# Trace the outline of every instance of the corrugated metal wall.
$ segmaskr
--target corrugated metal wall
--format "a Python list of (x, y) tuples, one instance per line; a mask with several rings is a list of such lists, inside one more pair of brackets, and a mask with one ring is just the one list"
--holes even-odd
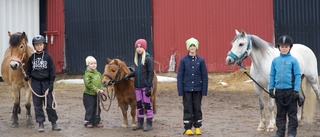
[(46, 20), (46, 29), (44, 32), (47, 39), (47, 49), (49, 54), (53, 57), (54, 63), (56, 70), (57, 73), (62, 72), (64, 65), (64, 28), (65, 24), (64, 19), (64, 0), (47, 0), (46, 13), (47, 13)]
[[(8, 48), (9, 44), (9, 40), (8, 31), (12, 33), (25, 31), (28, 36), (29, 41), (27, 45), (32, 46), (32, 39), (34, 35), (39, 34), (39, 0), (0, 0), (0, 54), (0, 64), (1, 64), (4, 56), (5, 50)], [(1, 75), (1, 69), (0, 71), (0, 77)]]
[[(177, 61), (176, 68), (177, 69), (180, 58), (187, 54), (185, 42), (188, 38), (193, 37), (197, 38), (200, 42), (198, 54), (205, 58), (209, 72), (227, 72), (239, 69), (238, 67), (228, 67), (225, 62), (226, 54), (231, 48), (231, 41), (235, 35), (235, 29), (239, 30), (243, 29), (248, 33), (257, 35), (267, 41), (273, 43), (273, 6), (272, 1), (258, 0), (200, 0), (153, 0), (153, 27), (154, 53), (155, 60), (160, 63), (155, 65), (155, 69), (158, 71), (167, 71), (169, 63), (170, 55), (175, 52), (177, 54), (176, 63)], [(249, 65), (250, 61), (248, 58), (244, 65)]]
[(85, 67), (85, 59), (88, 55), (92, 55), (97, 59), (99, 72), (103, 72), (104, 66), (107, 63), (106, 58), (118, 58), (126, 61), (128, 66), (133, 65), (133, 60), (135, 51), (134, 46), (135, 41), (140, 38), (145, 38), (148, 42), (148, 47), (147, 51), (153, 54), (153, 48), (151, 38), (152, 34), (151, 33), (152, 18), (151, 13), (151, 0), (138, 1), (126, 0), (64, 0), (65, 12), (65, 44), (66, 68), (68, 73), (72, 73), (83, 74)]
[(312, 49), (316, 56), (318, 60), (318, 72), (320, 75), (320, 65), (319, 61), (320, 59), (320, 32), (319, 34), (320, 26), (320, 1), (318, 0), (274, 0), (274, 23), (275, 37), (277, 38), (285, 34), (290, 35), (293, 39), (294, 43), (300, 43), (305, 45)]

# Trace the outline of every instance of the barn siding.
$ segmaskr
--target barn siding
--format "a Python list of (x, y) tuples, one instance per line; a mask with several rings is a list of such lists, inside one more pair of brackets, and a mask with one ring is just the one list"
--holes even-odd
[[(240, 0), (242, 1), (229, 0), (154, 0), (153, 5), (153, 33), (155, 56), (155, 60), (160, 63), (160, 68), (157, 63), (156, 66), (157, 70), (162, 69), (161, 71), (166, 71), (169, 63), (170, 56), (173, 52), (177, 54), (176, 63), (177, 61), (176, 69), (177, 69), (180, 58), (187, 54), (185, 42), (188, 38), (193, 37), (197, 38), (200, 42), (198, 54), (205, 58), (209, 72), (229, 72), (240, 68), (236, 67), (228, 67), (225, 62), (226, 54), (231, 48), (231, 41), (235, 35), (235, 29), (239, 30), (243, 29), (248, 33), (256, 34), (267, 41), (273, 42), (273, 20), (272, 1), (256, 0)], [(244, 65), (249, 65), (250, 61), (248, 60)]]
[(47, 38), (47, 49), (48, 53), (52, 56), (56, 70), (57, 73), (62, 72), (64, 67), (64, 37), (64, 30), (65, 28), (64, 23), (65, 25), (64, 16), (64, 4), (63, 0), (47, 0), (46, 3), (46, 14), (46, 30), (43, 32)]
[(70, 73), (83, 74), (85, 67), (85, 58), (89, 55), (93, 55), (97, 59), (99, 72), (103, 72), (104, 66), (107, 63), (106, 58), (118, 58), (125, 61), (129, 67), (133, 64), (133, 60), (135, 51), (134, 46), (135, 41), (140, 38), (145, 38), (148, 42), (148, 47), (147, 51), (153, 54), (151, 27), (152, 23), (151, 0), (140, 1), (124, 0), (64, 0), (65, 12), (65, 40), (66, 72)]
[[(275, 37), (278, 38), (282, 35), (286, 34), (293, 38), (294, 43), (300, 43), (305, 45), (309, 47), (315, 54), (318, 59), (318, 68), (320, 64), (319, 62), (320, 56), (320, 32), (319, 34), (320, 26), (320, 1), (316, 0), (274, 0), (274, 23)], [(318, 69), (318, 74), (320, 72)]]
[[(0, 0), (0, 54), (0, 63), (1, 65), (4, 55), (5, 51), (8, 47), (9, 45), (9, 41), (8, 30), (12, 33), (20, 32), (24, 31), (27, 35), (29, 40), (28, 45), (32, 47), (32, 40), (33, 36), (39, 34), (39, 30), (40, 26), (39, 21), (39, 0)], [(0, 69), (0, 77), (2, 76), (1, 73), (1, 66)]]

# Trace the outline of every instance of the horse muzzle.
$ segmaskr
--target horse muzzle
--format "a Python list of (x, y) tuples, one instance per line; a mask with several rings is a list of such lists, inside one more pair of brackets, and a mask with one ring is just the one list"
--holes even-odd
[(103, 80), (102, 83), (103, 86), (106, 87), (110, 86), (114, 84), (116, 83), (112, 80), (110, 80), (106, 81), (108, 80)]
[(227, 56), (226, 59), (226, 64), (230, 66), (234, 65), (236, 62), (236, 61), (233, 57), (229, 56)]
[(20, 66), (20, 63), (17, 61), (10, 61), (10, 66), (13, 70), (17, 70)]

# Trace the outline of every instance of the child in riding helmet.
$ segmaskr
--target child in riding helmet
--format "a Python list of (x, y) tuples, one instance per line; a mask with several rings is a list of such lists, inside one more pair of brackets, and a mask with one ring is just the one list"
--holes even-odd
[(146, 119), (147, 125), (143, 130), (147, 132), (152, 130), (153, 106), (152, 108), (151, 97), (153, 85), (154, 69), (154, 64), (153, 59), (148, 52), (146, 52), (147, 47), (147, 43), (145, 39), (138, 39), (135, 44), (135, 49), (136, 49), (134, 61), (135, 65), (135, 71), (126, 75), (125, 79), (131, 78), (129, 77), (134, 77), (134, 83), (136, 96), (137, 104), (137, 109), (138, 121), (137, 126), (132, 129), (134, 130), (138, 130), (143, 128), (144, 118), (144, 114), (146, 110)]
[(183, 121), (185, 130), (184, 134), (189, 135), (194, 135), (193, 131), (191, 129), (194, 125), (196, 135), (201, 135), (200, 127), (202, 126), (202, 113), (201, 106), (202, 96), (207, 96), (208, 84), (208, 74), (205, 61), (202, 57), (197, 54), (198, 47), (199, 43), (197, 39), (191, 38), (186, 41), (186, 47), (188, 51), (188, 54), (182, 58), (181, 57), (180, 63), (178, 68), (177, 79), (177, 83), (178, 95), (183, 97), (183, 102), (184, 110)]
[(83, 102), (85, 109), (85, 114), (84, 123), (85, 127), (90, 128), (96, 127), (100, 128), (104, 126), (101, 122), (100, 124), (101, 119), (100, 117), (101, 111), (97, 94), (103, 94), (103, 90), (101, 84), (102, 76), (101, 78), (101, 73), (96, 70), (97, 66), (97, 62), (95, 58), (92, 56), (88, 56), (85, 61), (86, 61), (87, 68), (83, 77), (85, 87), (83, 97)]
[[(45, 39), (42, 35), (38, 35), (33, 38), (32, 43), (36, 52), (30, 56), (29, 61), (28, 67), (26, 73), (25, 80), (28, 81), (30, 77), (31, 79), (32, 77), (31, 83), (31, 87), (35, 93), (39, 95), (39, 96), (44, 95), (45, 95), (47, 90), (48, 90), (46, 111), (48, 116), (48, 120), (52, 123), (52, 130), (59, 131), (62, 129), (57, 126), (56, 120), (57, 122), (58, 118), (55, 108), (54, 110), (52, 107), (53, 98), (52, 93), (54, 84), (55, 76), (56, 78), (55, 72), (55, 68), (54, 63), (52, 58), (48, 53), (44, 51), (45, 45)], [(45, 98), (41, 97), (36, 96), (38, 95), (33, 94), (32, 97), (35, 111), (35, 115), (36, 121), (39, 125), (38, 131), (40, 132), (44, 132), (44, 126), (43, 122), (45, 122), (45, 116), (43, 110), (43, 104), (45, 100)]]
[[(295, 137), (297, 133), (298, 122), (297, 115), (297, 101), (300, 97), (299, 94), (301, 82), (301, 74), (299, 64), (295, 57), (291, 56), (290, 51), (293, 45), (293, 42), (290, 36), (284, 35), (279, 38), (276, 46), (280, 52), (280, 56), (274, 58), (272, 62), (270, 74), (269, 93), (270, 97), (275, 98), (276, 102), (277, 109), (276, 122), (277, 129), (275, 137), (284, 137), (285, 135), (287, 121), (287, 114), (289, 118), (288, 129), (288, 137)], [(273, 93), (275, 88), (275, 94)]]

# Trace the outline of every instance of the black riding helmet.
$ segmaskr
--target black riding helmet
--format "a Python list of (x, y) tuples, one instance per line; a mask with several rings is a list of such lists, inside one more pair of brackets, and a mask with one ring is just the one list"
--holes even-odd
[(276, 48), (279, 48), (279, 45), (282, 44), (286, 44), (290, 45), (290, 47), (291, 49), (293, 45), (293, 41), (291, 37), (287, 35), (282, 35), (278, 40), (277, 45), (276, 43)]
[(34, 45), (38, 43), (45, 43), (46, 42), (45, 38), (41, 35), (37, 35), (33, 38), (32, 43)]

